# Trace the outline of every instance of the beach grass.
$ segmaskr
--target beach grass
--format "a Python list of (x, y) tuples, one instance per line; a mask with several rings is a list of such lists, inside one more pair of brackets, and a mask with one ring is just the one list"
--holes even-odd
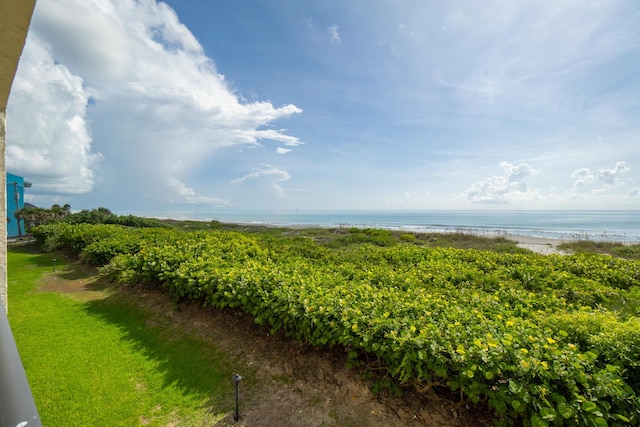
[(215, 230), (234, 231), (244, 233), (283, 236), (304, 237), (313, 239), (318, 244), (334, 248), (343, 247), (366, 243), (382, 246), (392, 246), (398, 244), (413, 244), (428, 247), (450, 247), (461, 249), (489, 250), (498, 252), (517, 253), (530, 253), (531, 251), (517, 246), (517, 243), (506, 236), (487, 236), (477, 235), (470, 232), (424, 233), (356, 227), (279, 227), (263, 225), (227, 223), (216, 221), (175, 220), (167, 219), (161, 221), (179, 230), (188, 231)]
[(558, 247), (559, 249), (576, 253), (587, 253), (606, 254), (623, 258), (635, 260), (640, 260), (640, 245), (636, 244), (625, 244), (617, 242), (582, 240), (578, 241), (561, 243)]
[[(279, 227), (263, 225), (228, 223), (218, 221), (174, 220), (168, 219), (163, 222), (177, 229), (186, 231), (211, 230), (235, 231), (245, 233), (282, 236), (287, 235), (311, 238), (318, 244), (334, 248), (345, 247), (356, 244), (369, 243), (381, 246), (391, 246), (397, 244), (413, 244), (428, 247), (450, 247), (460, 249), (488, 250), (505, 253), (532, 253), (530, 249), (518, 245), (517, 240), (527, 239), (523, 236), (497, 235), (481, 235), (465, 229), (453, 232), (445, 232), (425, 233), (353, 227)], [(640, 260), (640, 245), (607, 241), (585, 240), (557, 243), (556, 249), (563, 254), (581, 253), (605, 254), (627, 259)]]
[[(236, 366), (217, 348), (152, 316), (146, 311), (117, 293), (104, 289), (79, 267), (58, 254), (39, 254), (29, 246), (11, 247), (8, 253), (9, 319), (43, 424), (53, 426), (69, 425), (116, 426), (146, 425), (153, 426), (178, 425), (211, 425), (223, 418), (233, 407), (230, 378)], [(57, 290), (58, 278), (90, 291), (80, 292), (76, 289)], [(56, 273), (53, 272), (53, 258), (56, 258)]]

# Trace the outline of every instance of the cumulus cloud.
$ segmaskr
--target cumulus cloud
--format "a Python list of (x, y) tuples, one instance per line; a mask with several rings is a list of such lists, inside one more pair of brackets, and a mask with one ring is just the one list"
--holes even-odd
[(329, 34), (330, 40), (329, 38), (330, 43), (335, 44), (341, 44), (341, 40), (340, 35), (338, 31), (338, 26), (334, 24), (327, 28), (327, 33)]
[(527, 179), (540, 172), (525, 162), (515, 165), (508, 162), (499, 163), (505, 174), (493, 176), (477, 181), (461, 194), (453, 197), (452, 201), (491, 204), (507, 204), (532, 207), (556, 208), (570, 206), (588, 206), (596, 200), (609, 206), (619, 206), (630, 198), (638, 196), (638, 189), (633, 189), (625, 192), (621, 190), (628, 181), (623, 177), (631, 168), (624, 162), (618, 161), (612, 169), (605, 168), (599, 169), (594, 173), (588, 168), (579, 168), (570, 173), (574, 183), (568, 188), (559, 188), (555, 185), (550, 185), (546, 191), (529, 187)]
[(278, 155), (279, 154), (285, 154), (292, 151), (291, 149), (281, 148), (283, 147), (277, 147), (276, 151)]
[(571, 174), (571, 178), (574, 179), (573, 187), (582, 187), (586, 185), (594, 182), (595, 178), (591, 173), (589, 168), (581, 168), (576, 170)]
[[(54, 192), (66, 191), (75, 192), (89, 191), (97, 181), (99, 189), (112, 197), (144, 197), (159, 201), (220, 204), (226, 200), (210, 195), (198, 195), (187, 181), (204, 169), (219, 150), (271, 140), (294, 148), (303, 142), (281, 130), (267, 129), (274, 121), (290, 117), (303, 111), (294, 105), (275, 106), (268, 102), (244, 102), (227, 83), (191, 32), (183, 25), (170, 7), (155, 0), (48, 0), (38, 2), (16, 81), (24, 87), (21, 98), (13, 94), (10, 101), (12, 134), (8, 147), (12, 169), (34, 179), (34, 187), (40, 182)], [(95, 177), (100, 156), (98, 152), (103, 156), (99, 180)], [(43, 104), (37, 122), (32, 117), (39, 104)]]
[(621, 176), (628, 172), (631, 169), (625, 163), (624, 161), (620, 161), (615, 164), (614, 169), (599, 169), (597, 175), (598, 181), (604, 182), (605, 186), (610, 187), (616, 187), (622, 184), (622, 180)]
[(601, 192), (614, 189), (624, 185), (625, 181), (623, 177), (627, 173), (632, 169), (623, 161), (617, 161), (612, 169), (608, 169), (606, 168), (598, 169), (594, 175), (589, 168), (581, 168), (574, 171), (571, 176), (574, 180), (573, 188), (576, 190), (587, 187), (589, 185), (594, 185), (601, 182), (601, 187), (592, 190), (597, 192)]
[(55, 62), (46, 44), (38, 36), (30, 34), (12, 87), (11, 100), (8, 106), (7, 144), (6, 155), (8, 168), (27, 177), (35, 183), (31, 193), (50, 192), (64, 194), (77, 194), (91, 191), (95, 183), (93, 171), (103, 157), (92, 151), (90, 130), (87, 115), (87, 105), (91, 95), (84, 86), (81, 78), (72, 74), (66, 66)]
[(292, 179), (288, 172), (272, 166), (268, 164), (264, 164), (263, 169), (253, 172), (242, 177), (231, 181), (234, 184), (238, 184), (242, 183), (250, 185), (256, 190), (266, 189), (267, 190), (275, 193), (279, 197), (285, 197), (285, 189), (279, 184)]
[(539, 196), (536, 191), (529, 191), (525, 180), (528, 176), (533, 175), (539, 172), (526, 163), (522, 163), (515, 165), (508, 162), (501, 162), (500, 165), (504, 170), (505, 174), (490, 177), (476, 182), (467, 190), (463, 193), (462, 198), (475, 203), (486, 203), (505, 204), (517, 201), (525, 201)]
[(56, 60), (67, 65), (73, 72), (91, 80), (110, 80), (124, 77), (132, 67), (134, 54), (123, 17), (118, 11), (118, 6), (115, 2), (103, 1), (45, 0), (37, 3), (31, 23), (31, 32), (35, 32), (52, 46)]

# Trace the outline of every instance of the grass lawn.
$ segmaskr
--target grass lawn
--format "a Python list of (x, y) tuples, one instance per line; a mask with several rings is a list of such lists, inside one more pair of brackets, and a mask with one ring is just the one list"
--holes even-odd
[[(77, 267), (59, 255), (37, 253), (29, 246), (10, 247), (8, 255), (9, 319), (43, 424), (50, 426), (165, 426), (169, 425), (192, 426), (211, 425), (228, 416), (234, 405), (231, 375), (240, 368), (219, 350), (139, 308), (112, 290), (102, 288)], [(55, 289), (62, 283), (82, 286), (83, 292)], [(52, 271), (55, 256), (57, 272)]]

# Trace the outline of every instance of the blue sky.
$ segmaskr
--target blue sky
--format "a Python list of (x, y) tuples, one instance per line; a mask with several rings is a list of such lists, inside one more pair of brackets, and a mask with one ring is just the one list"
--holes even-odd
[(119, 212), (193, 212), (204, 214), (227, 210), (272, 209), (640, 209), (640, 25), (640, 4), (633, 0), (575, 1), (518, 0), (437, 2), (418, 0), (266, 1), (208, 0), (39, 0), (9, 102), (7, 118), (7, 169), (34, 182), (27, 199), (38, 205), (69, 203), (76, 209), (105, 206)]

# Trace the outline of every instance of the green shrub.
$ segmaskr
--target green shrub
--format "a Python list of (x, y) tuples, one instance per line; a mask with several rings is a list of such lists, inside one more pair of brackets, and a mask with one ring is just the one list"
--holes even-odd
[(404, 233), (399, 236), (399, 238), (400, 240), (406, 242), (415, 242), (417, 239), (415, 235), (413, 234), (408, 233)]
[[(485, 402), (501, 421), (531, 425), (610, 425), (637, 424), (640, 407), (638, 396), (640, 324), (636, 313), (640, 303), (640, 263), (606, 256), (550, 256), (442, 248), (430, 249), (412, 245), (377, 246), (370, 244), (342, 245), (333, 250), (315, 245), (310, 239), (243, 234), (223, 231), (185, 233), (171, 230), (150, 232), (114, 226), (68, 226), (41, 230), (39, 238), (56, 243), (56, 247), (78, 253), (99, 264), (112, 257), (101, 273), (124, 285), (144, 284), (161, 286), (176, 299), (194, 299), (214, 307), (240, 307), (260, 322), (316, 346), (340, 346), (383, 365), (397, 382), (419, 388), (446, 387), (471, 403)], [(392, 234), (363, 231), (345, 233), (345, 238), (393, 239)]]

